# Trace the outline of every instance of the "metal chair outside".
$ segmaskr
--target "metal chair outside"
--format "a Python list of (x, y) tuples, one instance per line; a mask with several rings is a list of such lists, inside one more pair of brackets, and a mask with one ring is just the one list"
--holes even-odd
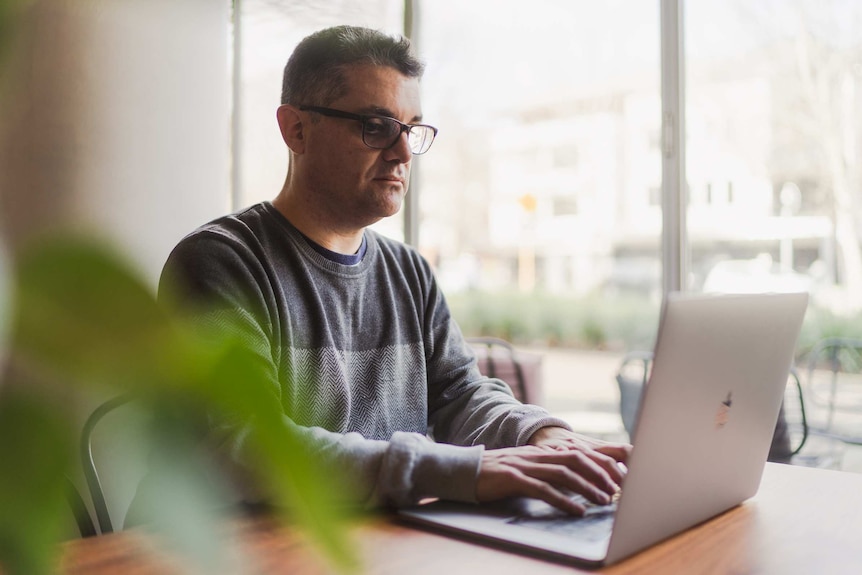
[[(790, 369), (787, 388), (780, 412), (769, 455), (769, 461), (792, 462), (799, 455), (808, 438), (809, 432), (802, 386), (796, 367)], [(620, 415), (625, 429), (631, 438), (636, 425), (643, 391), (649, 380), (653, 357), (653, 351), (632, 351), (625, 355), (615, 376), (620, 394)], [(812, 459), (814, 465), (820, 461), (819, 457)]]
[(809, 354), (806, 393), (807, 400), (811, 407), (809, 416), (811, 433), (840, 441), (846, 444), (862, 445), (862, 340), (858, 339), (834, 337), (824, 339), (817, 343)]

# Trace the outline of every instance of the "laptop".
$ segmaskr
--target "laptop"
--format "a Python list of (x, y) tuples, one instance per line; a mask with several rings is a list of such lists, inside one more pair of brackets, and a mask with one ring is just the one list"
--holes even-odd
[(481, 505), (438, 501), (397, 511), (406, 522), (571, 563), (595, 566), (611, 564), (709, 519), (737, 505), (757, 493), (808, 301), (806, 293), (734, 295), (687, 295), (671, 293), (663, 303), (651, 375), (643, 395), (626, 476), (619, 499), (608, 506), (590, 506), (582, 519), (566, 515), (538, 500), (523, 498)]

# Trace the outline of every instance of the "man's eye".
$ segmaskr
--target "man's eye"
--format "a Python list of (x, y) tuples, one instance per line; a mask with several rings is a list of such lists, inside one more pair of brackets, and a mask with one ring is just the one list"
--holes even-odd
[(365, 121), (365, 131), (366, 135), (390, 135), (393, 130), (393, 123), (380, 119), (372, 118)]

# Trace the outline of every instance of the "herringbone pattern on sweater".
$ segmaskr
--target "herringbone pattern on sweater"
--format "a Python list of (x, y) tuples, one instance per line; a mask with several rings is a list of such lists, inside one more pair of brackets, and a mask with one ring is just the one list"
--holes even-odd
[(285, 349), (282, 379), (294, 382), (283, 390), (288, 396), (282, 398), (286, 411), (296, 423), (305, 426), (320, 426), (335, 432), (357, 432), (369, 439), (387, 439), (396, 431), (413, 431), (424, 434), (427, 427), (427, 402), (424, 383), (425, 379), (424, 366), (415, 360), (423, 354), (420, 344), (390, 345), (379, 349), (355, 352), (331, 349)]

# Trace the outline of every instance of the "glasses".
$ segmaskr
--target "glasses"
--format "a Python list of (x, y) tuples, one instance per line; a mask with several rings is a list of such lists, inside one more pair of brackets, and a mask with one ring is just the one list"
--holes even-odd
[(354, 120), (362, 123), (362, 138), (365, 145), (374, 149), (388, 149), (394, 146), (403, 132), (407, 132), (409, 146), (412, 153), (416, 155), (422, 154), (428, 151), (437, 133), (437, 129), (429, 125), (421, 124), (406, 124), (389, 117), (377, 115), (361, 115), (324, 107), (312, 106), (299, 106), (299, 110), (315, 112), (325, 116)]

